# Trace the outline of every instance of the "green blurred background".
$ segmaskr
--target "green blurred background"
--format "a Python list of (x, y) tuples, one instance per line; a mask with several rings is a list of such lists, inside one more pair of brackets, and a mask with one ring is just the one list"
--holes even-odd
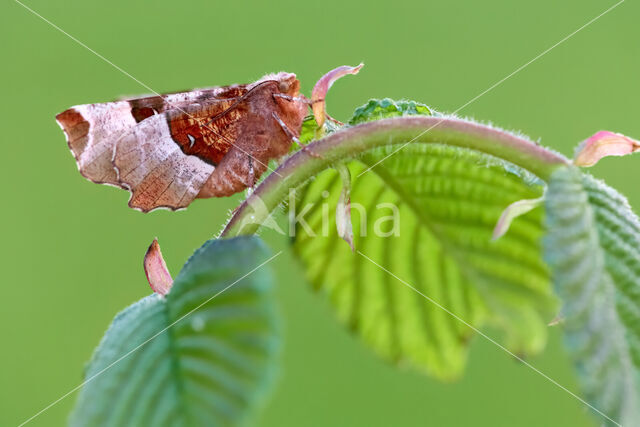
[[(145, 89), (11, 0), (0, 5), (0, 58), (2, 144), (1, 277), (0, 425), (17, 425), (80, 383), (82, 369), (115, 313), (149, 292), (140, 262), (147, 246), (158, 235), (168, 264), (175, 274), (192, 251), (217, 232), (238, 199), (198, 201), (186, 211), (143, 214), (126, 208), (127, 192), (86, 182), (78, 173), (53, 115), (75, 104), (109, 101), (122, 94), (145, 93)], [(347, 119), (354, 108), (372, 97), (412, 98), (451, 112), (612, 5), (614, 1), (481, 1), (311, 2), (113, 1), (105, 2), (28, 0), (27, 5), (159, 92), (253, 80), (268, 72), (285, 70), (297, 73), (307, 94), (318, 77), (336, 65), (366, 63), (361, 74), (337, 82), (329, 97), (329, 111), (338, 118)], [(280, 380), (269, 404), (259, 415), (260, 426), (596, 426), (580, 402), (487, 342), (475, 338), (465, 378), (455, 384), (446, 384), (386, 365), (336, 323), (326, 301), (311, 293), (304, 282), (301, 269), (288, 251), (274, 262), (286, 332)], [(521, 131), (568, 156), (577, 142), (603, 128), (639, 137), (640, 4), (627, 1), (464, 109), (460, 114)], [(605, 159), (593, 172), (627, 195), (635, 209), (640, 208), (639, 158)], [(547, 352), (529, 361), (569, 389), (578, 389), (557, 330), (553, 330)], [(34, 426), (63, 426), (75, 400), (74, 393), (29, 423)], [(287, 247), (284, 238), (265, 232), (266, 239), (274, 250)]]

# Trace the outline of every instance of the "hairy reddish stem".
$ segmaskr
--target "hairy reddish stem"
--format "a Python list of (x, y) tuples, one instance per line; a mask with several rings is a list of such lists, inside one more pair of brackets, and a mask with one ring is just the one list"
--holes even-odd
[[(309, 150), (300, 150), (289, 158), (273, 173), (266, 178), (244, 202), (236, 210), (222, 232), (220, 237), (254, 234), (260, 226), (287, 196), (290, 188), (296, 188), (307, 180), (334, 164), (348, 160), (374, 148), (395, 144), (399, 148), (410, 140), (414, 143), (436, 143), (472, 149), (506, 160), (527, 170), (546, 181), (557, 167), (569, 165), (569, 161), (563, 156), (516, 135), (488, 126), (454, 118), (414, 116), (378, 120), (341, 130), (308, 145)], [(256, 203), (265, 209), (255, 209)], [(251, 216), (250, 221), (246, 221), (247, 216)], [(375, 166), (371, 172), (375, 172)]]

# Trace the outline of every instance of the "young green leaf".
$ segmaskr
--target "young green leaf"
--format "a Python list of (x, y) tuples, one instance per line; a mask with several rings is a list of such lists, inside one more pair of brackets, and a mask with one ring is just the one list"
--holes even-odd
[(271, 291), (271, 279), (267, 266), (253, 270), (268, 258), (267, 251), (257, 237), (214, 240), (208, 242), (193, 255), (176, 278), (170, 291), (165, 297), (154, 294), (139, 301), (118, 314), (102, 340), (86, 370), (86, 382), (71, 418), (71, 426), (201, 426), (236, 425), (246, 419), (270, 384), (278, 346), (278, 332)]
[[(434, 115), (434, 111), (426, 105), (415, 101), (404, 100), (396, 101), (389, 98), (382, 99), (371, 99), (365, 104), (357, 108), (348, 123), (348, 126), (354, 126), (358, 124), (385, 118), (413, 116), (419, 115), (426, 116)], [(300, 142), (306, 144), (311, 142), (321, 136), (331, 134), (344, 127), (330, 121), (325, 121), (323, 127), (323, 132), (319, 132), (319, 127), (314, 116), (307, 116), (303, 122), (300, 138)]]
[[(373, 101), (357, 110), (351, 124), (295, 153), (257, 187), (234, 213), (222, 233), (223, 237), (255, 233), (261, 224), (286, 199), (293, 214), (295, 235), (293, 243), (315, 288), (328, 295), (340, 318), (386, 359), (410, 364), (443, 379), (458, 377), (465, 362), (466, 345), (473, 329), (488, 324), (505, 332), (504, 344), (518, 354), (540, 351), (546, 340), (546, 324), (556, 316), (555, 302), (539, 242), (543, 232), (540, 209), (516, 218), (508, 235), (492, 243), (491, 233), (503, 209), (517, 200), (540, 197), (543, 192), (542, 180), (569, 163), (565, 158), (522, 137), (495, 128), (452, 117), (429, 117), (430, 110), (414, 102)], [(333, 168), (336, 163), (346, 163), (354, 177), (350, 194), (352, 225), (356, 254), (337, 235), (334, 214), (343, 188)], [(252, 209), (258, 201), (266, 208), (261, 212)], [(395, 278), (416, 287), (413, 292)], [(290, 191), (298, 188), (297, 200)]]
[[(297, 208), (312, 207), (300, 223), (296, 224), (294, 247), (306, 268), (308, 277), (315, 288), (327, 294), (340, 319), (386, 359), (407, 363), (443, 379), (455, 378), (464, 368), (468, 341), (473, 331), (419, 294), (405, 287), (391, 276), (387, 270), (407, 281), (448, 310), (476, 328), (489, 324), (506, 331), (508, 347), (519, 353), (539, 352), (546, 340), (545, 326), (553, 312), (554, 302), (550, 295), (547, 270), (542, 262), (538, 242), (542, 234), (539, 214), (531, 214), (518, 223), (504, 242), (491, 242), (492, 230), (504, 207), (518, 199), (538, 197), (542, 194), (541, 182), (524, 170), (486, 155), (456, 147), (413, 144), (386, 158), (398, 148), (390, 146), (370, 151), (349, 165), (355, 180), (351, 194), (355, 246), (362, 254), (351, 254), (335, 233), (325, 231), (335, 229), (336, 216), (327, 216), (340, 201), (341, 182), (333, 171), (326, 171), (305, 189)], [(383, 118), (432, 114), (427, 106), (411, 101), (373, 100), (356, 110), (349, 123), (353, 125)], [(375, 164), (375, 169), (362, 173)]]
[(608, 425), (640, 426), (640, 287), (640, 225), (624, 197), (611, 188), (574, 168), (563, 168), (554, 173), (549, 184), (546, 200), (548, 234), (545, 238), (545, 257), (552, 269), (555, 287), (564, 304), (562, 310), (567, 346), (575, 363), (585, 396), (599, 414), (607, 419)]
[[(338, 173), (332, 170), (321, 173), (303, 192), (295, 207), (299, 213), (311, 207), (296, 223), (294, 249), (304, 264), (309, 280), (315, 288), (328, 296), (340, 319), (386, 359), (407, 363), (443, 379), (459, 376), (464, 365), (468, 341), (473, 331), (419, 294), (404, 286), (380, 266), (409, 283), (459, 317), (474, 326), (491, 325), (506, 331), (507, 345), (513, 351), (526, 354), (539, 351), (546, 341), (546, 325), (555, 315), (547, 269), (542, 261), (539, 242), (543, 234), (540, 211), (531, 212), (515, 221), (508, 234), (498, 241), (491, 242), (493, 228), (504, 207), (517, 200), (540, 197), (543, 189), (539, 181), (525, 171), (473, 151), (454, 147), (415, 144), (405, 148), (371, 171), (354, 180), (351, 191), (351, 212), (355, 247), (363, 254), (354, 254), (336, 232), (335, 213), (342, 187)], [(396, 147), (387, 147), (366, 154), (348, 165), (354, 178), (393, 151)]]
[[(531, 353), (541, 349), (546, 340), (546, 325), (556, 314), (556, 301), (552, 294), (548, 271), (542, 259), (540, 241), (543, 231), (540, 209), (516, 218), (509, 233), (498, 241), (491, 242), (492, 231), (503, 209), (517, 200), (540, 197), (544, 191), (541, 179), (548, 179), (553, 171), (568, 164), (566, 159), (522, 137), (495, 128), (452, 117), (429, 117), (427, 107), (407, 101), (374, 100), (358, 110), (351, 124), (296, 152), (262, 183), (234, 213), (221, 235), (228, 236), (255, 233), (260, 225), (286, 199), (294, 216), (294, 246), (314, 287), (329, 296), (340, 318), (386, 359), (410, 364), (446, 380), (459, 375), (465, 362), (466, 346), (473, 329), (487, 324), (506, 332), (504, 344), (516, 353)], [(348, 164), (353, 180), (350, 196), (355, 253), (337, 236), (335, 213), (342, 189), (337, 173), (332, 168), (338, 163)], [(415, 287), (418, 293), (407, 288), (396, 278)], [(266, 208), (260, 212), (252, 208), (259, 202)], [(297, 188), (297, 199), (290, 191)]]
[(415, 101), (405, 100), (396, 101), (388, 98), (382, 99), (373, 99), (356, 109), (352, 117), (349, 121), (349, 125), (355, 125), (366, 122), (386, 118), (407, 116), (416, 115), (424, 115), (428, 116), (433, 115), (433, 111), (426, 105)]

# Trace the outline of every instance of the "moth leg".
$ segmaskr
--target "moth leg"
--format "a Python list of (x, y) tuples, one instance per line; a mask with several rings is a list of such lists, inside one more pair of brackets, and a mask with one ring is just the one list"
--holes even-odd
[(316, 153), (309, 149), (307, 145), (301, 143), (298, 137), (296, 137), (294, 133), (289, 128), (275, 112), (272, 112), (272, 116), (278, 123), (288, 137), (299, 147), (313, 157), (322, 158), (322, 156)]
[(256, 183), (256, 178), (255, 169), (253, 163), (253, 158), (251, 155), (247, 155), (247, 159), (249, 166), (249, 185), (248, 187), (251, 192), (254, 188)]
[(277, 122), (280, 126), (287, 136), (289, 138), (297, 144), (301, 144), (299, 140), (291, 130), (278, 115), (276, 112), (272, 112), (272, 116)]

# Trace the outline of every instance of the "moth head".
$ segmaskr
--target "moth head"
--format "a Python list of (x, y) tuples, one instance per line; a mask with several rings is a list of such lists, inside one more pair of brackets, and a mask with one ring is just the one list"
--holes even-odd
[(299, 93), (300, 85), (299, 80), (297, 79), (295, 74), (289, 73), (281, 73), (279, 80), (279, 90), (284, 93), (294, 96)]
[(278, 89), (280, 93), (286, 94), (292, 96), (298, 96), (300, 88), (300, 84), (295, 74), (291, 73), (283, 72), (278, 73), (270, 74), (264, 76), (260, 81), (266, 81), (270, 80), (278, 82)]

